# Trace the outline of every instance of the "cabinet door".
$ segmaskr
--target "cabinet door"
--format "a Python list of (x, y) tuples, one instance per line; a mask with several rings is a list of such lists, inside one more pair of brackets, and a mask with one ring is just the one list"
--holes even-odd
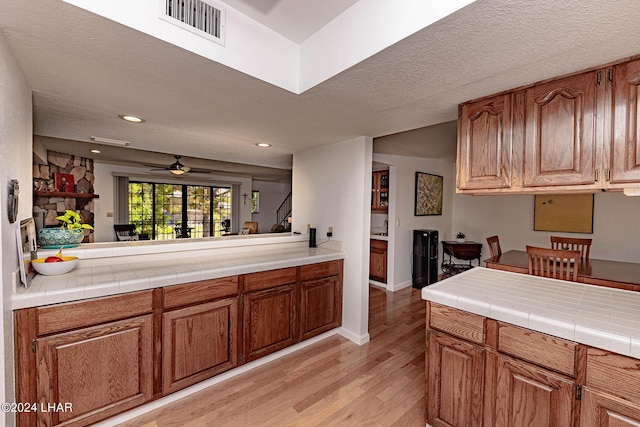
[(512, 183), (512, 94), (506, 94), (469, 104), (464, 104), (461, 108), (458, 126), (458, 171), (457, 184), (459, 189), (489, 189), (510, 187)]
[(525, 124), (526, 122), (523, 185), (528, 186), (583, 185), (595, 185), (596, 139), (596, 89), (597, 73), (594, 71), (542, 84), (526, 89), (525, 96)]
[(594, 391), (587, 387), (583, 389), (580, 423), (580, 427), (636, 427), (640, 426), (640, 405), (632, 403), (623, 399), (607, 394)]
[(496, 427), (528, 426), (533, 427), (560, 427), (573, 425), (573, 415), (575, 403), (574, 392), (576, 386), (574, 382), (562, 376), (526, 363), (522, 363), (498, 356), (497, 361), (497, 378), (495, 396), (495, 419), (492, 424)]
[(384, 212), (388, 211), (389, 171), (377, 171), (372, 173), (372, 195), (371, 206), (374, 211)]
[(38, 411), (38, 425), (56, 425), (62, 423), (66, 425), (88, 425), (149, 401), (153, 396), (153, 324), (152, 315), (139, 317), (37, 339), (36, 344), (38, 405), (46, 405), (53, 403), (70, 403), (73, 411)]
[(236, 297), (180, 309), (163, 314), (163, 352), (162, 356), (163, 374), (163, 394), (167, 394), (196, 383), (237, 366), (237, 312), (238, 302)]
[(610, 182), (618, 183), (640, 182), (640, 127), (639, 123), (640, 117), (640, 60), (630, 62), (615, 66), (613, 83), (614, 89), (614, 106), (613, 110), (614, 137), (611, 155), (611, 173)]
[(296, 300), (295, 289), (295, 284), (290, 284), (259, 291), (244, 294), (244, 360), (248, 362), (287, 347), (295, 343), (295, 308), (294, 304)]
[(337, 327), (341, 326), (342, 308), (342, 287), (338, 276), (332, 276), (314, 280), (305, 281), (301, 283), (300, 308), (301, 338), (304, 340)]
[(428, 331), (426, 358), (427, 385), (426, 392), (427, 422), (434, 427), (445, 426), (481, 426), (484, 356), (484, 350), (461, 340), (446, 335)]
[(371, 280), (375, 280), (379, 282), (386, 283), (387, 279), (387, 243), (388, 242), (374, 239), (370, 239), (370, 262), (369, 277)]

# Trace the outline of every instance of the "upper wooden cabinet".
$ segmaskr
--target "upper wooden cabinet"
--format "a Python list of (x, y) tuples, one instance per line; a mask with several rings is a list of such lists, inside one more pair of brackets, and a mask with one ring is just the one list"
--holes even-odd
[(611, 171), (610, 182), (614, 184), (640, 181), (640, 128), (638, 123), (639, 119), (640, 88), (640, 59), (615, 66), (613, 70), (613, 98), (614, 102), (613, 115), (613, 143), (611, 149)]
[(523, 186), (590, 185), (595, 184), (596, 156), (596, 86), (597, 76), (596, 72), (591, 72), (535, 86), (525, 90), (524, 103), (525, 136), (523, 169), (524, 175)]
[(598, 191), (640, 186), (640, 130), (637, 123), (638, 117), (640, 74), (640, 59), (619, 63), (517, 89), (459, 105), (457, 184), (457, 192), (468, 193)]
[(389, 188), (389, 170), (384, 170), (382, 171), (377, 171), (372, 173), (372, 192), (371, 207), (372, 211), (383, 212), (388, 212)]
[(512, 184), (512, 115), (511, 106), (513, 97), (511, 93), (467, 104), (463, 104), (460, 108), (460, 117), (458, 123), (458, 188), (465, 189), (490, 189), (509, 188)]

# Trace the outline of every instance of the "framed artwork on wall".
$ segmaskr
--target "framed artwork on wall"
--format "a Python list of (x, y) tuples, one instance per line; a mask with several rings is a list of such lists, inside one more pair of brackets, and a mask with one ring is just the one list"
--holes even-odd
[(427, 173), (416, 172), (415, 183), (415, 209), (414, 214), (415, 216), (438, 215), (442, 215), (443, 193), (443, 177)]
[(61, 192), (74, 192), (74, 176), (71, 174), (55, 173), (54, 178), (56, 191)]

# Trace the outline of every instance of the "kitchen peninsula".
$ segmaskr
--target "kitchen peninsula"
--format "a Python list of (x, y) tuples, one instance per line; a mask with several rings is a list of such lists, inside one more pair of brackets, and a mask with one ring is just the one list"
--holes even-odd
[(640, 315), (637, 309), (640, 305), (640, 293), (624, 290), (544, 278), (478, 267), (422, 289), (422, 297), (427, 301), (426, 376), (426, 394), (427, 422), (432, 425), (547, 426), (590, 426), (609, 425), (614, 420), (625, 426), (638, 425), (640, 418)]
[(64, 252), (80, 256), (80, 265), (70, 273), (59, 276), (36, 276), (29, 289), (17, 289), (12, 299), (16, 322), (18, 400), (22, 402), (70, 402), (74, 412), (46, 412), (18, 414), (20, 425), (59, 424), (88, 425), (169, 394), (241, 365), (339, 327), (342, 319), (342, 291), (343, 253), (338, 250), (307, 247), (307, 238), (291, 235), (193, 239), (186, 243), (130, 242), (82, 245)]

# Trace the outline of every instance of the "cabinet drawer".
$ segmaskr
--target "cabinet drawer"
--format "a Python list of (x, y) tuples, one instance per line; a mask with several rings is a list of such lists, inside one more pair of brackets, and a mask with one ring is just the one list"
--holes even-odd
[(248, 274), (244, 276), (244, 291), (246, 292), (266, 289), (277, 286), (296, 282), (296, 266), (288, 268)]
[(306, 280), (338, 275), (342, 270), (342, 260), (333, 261), (314, 264), (304, 265), (300, 267), (300, 280)]
[(577, 344), (573, 342), (530, 330), (503, 323), (499, 323), (498, 340), (498, 349), (499, 351), (544, 367), (567, 375), (572, 377), (576, 377), (576, 371), (575, 364)]
[(374, 239), (370, 239), (370, 248), (373, 249), (383, 250), (387, 250), (387, 241)]
[(586, 385), (609, 393), (633, 402), (640, 404), (640, 367), (640, 360), (599, 349), (593, 348), (587, 349), (587, 364)]
[(152, 290), (106, 297), (77, 302), (72, 302), (36, 308), (37, 322), (37, 335), (41, 335), (119, 320), (152, 312)]
[(484, 324), (485, 317), (430, 302), (430, 314), (429, 325), (433, 328), (443, 331), (460, 338), (479, 344), (483, 344), (485, 335)]
[(208, 280), (167, 287), (164, 290), (164, 309), (173, 308), (190, 304), (208, 301), (224, 297), (237, 295), (238, 291), (238, 283), (239, 281), (237, 276)]

